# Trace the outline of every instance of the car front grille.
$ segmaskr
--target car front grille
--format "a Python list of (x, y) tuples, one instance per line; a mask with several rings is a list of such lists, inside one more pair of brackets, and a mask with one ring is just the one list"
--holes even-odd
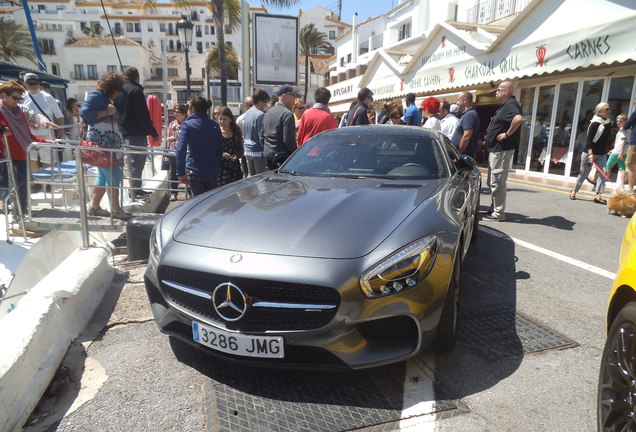
[[(307, 330), (320, 328), (328, 324), (336, 314), (340, 301), (340, 294), (333, 288), (321, 286), (243, 278), (238, 278), (167, 266), (160, 266), (158, 270), (158, 278), (161, 282), (161, 289), (167, 300), (182, 309), (202, 318), (222, 324), (228, 329), (249, 332), (297, 330)], [(219, 284), (230, 282), (241, 288), (251, 300), (252, 304), (259, 302), (298, 304), (313, 304), (331, 306), (331, 308), (317, 309), (278, 307), (249, 307), (246, 313), (239, 321), (227, 322), (217, 314), (210, 299), (170, 286), (162, 281), (167, 281), (188, 287), (210, 296)]]

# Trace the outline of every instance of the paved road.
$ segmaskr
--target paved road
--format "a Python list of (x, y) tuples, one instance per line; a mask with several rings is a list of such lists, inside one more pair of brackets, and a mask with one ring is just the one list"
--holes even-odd
[[(444, 356), (422, 355), (402, 364), (353, 374), (242, 369), (207, 357), (196, 350), (160, 334), (151, 317), (142, 282), (143, 265), (120, 265), (120, 273), (93, 324), (70, 350), (57, 378), (34, 414), (28, 431), (301, 431), (361, 430), (367, 432), (404, 430), (419, 431), (595, 431), (595, 406), (597, 375), (604, 335), (604, 313), (612, 275), (616, 271), (620, 242), (628, 219), (608, 215), (605, 208), (586, 199), (568, 200), (567, 191), (511, 180), (506, 223), (485, 222), (463, 265), (461, 340), (454, 352)], [(490, 198), (482, 194), (482, 209)]]

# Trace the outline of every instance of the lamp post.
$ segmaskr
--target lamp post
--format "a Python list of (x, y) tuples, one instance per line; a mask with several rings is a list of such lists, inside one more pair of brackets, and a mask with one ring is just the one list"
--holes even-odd
[(178, 23), (177, 21), (176, 27), (179, 39), (184, 48), (186, 67), (186, 100), (189, 100), (191, 88), (190, 87), (190, 78), (189, 51), (189, 46), (191, 45), (192, 41), (193, 24), (187, 19), (186, 15), (182, 14), (181, 16), (182, 18)]

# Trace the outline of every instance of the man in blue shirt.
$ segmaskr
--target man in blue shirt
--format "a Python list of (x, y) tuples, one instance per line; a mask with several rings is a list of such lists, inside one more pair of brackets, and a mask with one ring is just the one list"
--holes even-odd
[(451, 141), (460, 154), (465, 154), (474, 158), (476, 154), (476, 146), (480, 131), (480, 122), (479, 117), (473, 105), (473, 95), (469, 92), (463, 92), (458, 95), (457, 104), (463, 113), (460, 119), (459, 123), (452, 136)]
[(420, 114), (418, 109), (415, 104), (415, 93), (408, 93), (405, 98), (407, 108), (404, 115), (404, 123), (407, 125), (420, 126)]

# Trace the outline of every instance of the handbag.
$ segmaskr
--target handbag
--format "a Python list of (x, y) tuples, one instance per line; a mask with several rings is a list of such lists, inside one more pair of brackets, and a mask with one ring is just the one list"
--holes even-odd
[(109, 151), (99, 150), (100, 148), (95, 142), (88, 140), (83, 140), (80, 142), (81, 150), (82, 162), (100, 168), (110, 169), (115, 166), (117, 162), (113, 154), (113, 159), (111, 162), (111, 155)]

